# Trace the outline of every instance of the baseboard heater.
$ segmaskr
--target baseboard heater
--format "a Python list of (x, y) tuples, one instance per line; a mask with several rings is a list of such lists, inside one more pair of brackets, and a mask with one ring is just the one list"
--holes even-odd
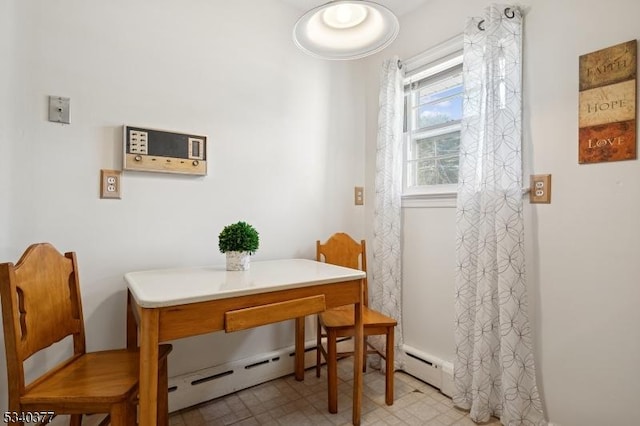
[[(294, 373), (294, 348), (291, 346), (274, 351), (176, 376), (169, 378), (169, 411), (173, 412), (281, 377)], [(425, 353), (405, 344), (403, 348), (407, 355), (404, 371), (409, 374), (437, 388), (446, 395), (451, 397), (453, 393), (453, 365), (438, 358)], [(305, 369), (315, 366), (316, 358), (315, 341), (307, 341), (305, 352)]]
[[(213, 399), (281, 377), (294, 373), (294, 347), (287, 347), (279, 350), (203, 369), (182, 375), (169, 378), (169, 411), (173, 412), (185, 408)], [(305, 369), (315, 365), (315, 344), (308, 343), (305, 352)]]
[(453, 395), (453, 366), (452, 362), (445, 361), (439, 358), (419, 350), (409, 345), (403, 345), (403, 349), (406, 355), (406, 360), (404, 370), (407, 373), (425, 382), (438, 389), (444, 394), (450, 397)]

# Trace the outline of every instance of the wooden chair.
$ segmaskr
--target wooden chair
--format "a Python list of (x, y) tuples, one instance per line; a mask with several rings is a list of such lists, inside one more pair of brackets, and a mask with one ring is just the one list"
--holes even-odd
[[(354, 336), (354, 305), (327, 310), (318, 315), (317, 328), (317, 347), (316, 376), (320, 377), (322, 356), (326, 360), (328, 371), (328, 407), (330, 413), (337, 413), (337, 359), (346, 356), (353, 355), (353, 351), (337, 353), (337, 342), (338, 338)], [(367, 281), (365, 277), (364, 284), (364, 304), (363, 315), (365, 348), (364, 353), (363, 370), (366, 370), (366, 354), (377, 353), (386, 361), (386, 374), (385, 401), (387, 405), (392, 405), (394, 398), (394, 331), (397, 321), (374, 310), (368, 308), (368, 298)], [(364, 240), (358, 243), (345, 233), (336, 233), (328, 239), (326, 243), (317, 242), (316, 260), (337, 265), (366, 271), (366, 249)], [(371, 345), (367, 343), (367, 336), (386, 335), (386, 347), (384, 353), (379, 352)], [(322, 343), (322, 338), (326, 338), (327, 350)]]
[[(101, 425), (110, 421), (112, 425), (135, 425), (138, 385), (139, 355), (137, 350), (110, 350), (90, 353), (86, 353), (85, 334), (77, 263), (75, 253), (61, 254), (47, 242), (29, 246), (15, 267), (13, 263), (0, 263), (0, 291), (8, 376), (9, 412), (32, 413), (48, 412), (71, 415), (70, 424), (76, 426), (82, 424), (82, 414), (109, 413)], [(73, 355), (28, 384), (25, 383), (24, 361), (36, 353), (67, 337), (73, 335)], [(171, 345), (163, 345), (160, 349), (159, 390), (158, 412), (159, 424), (168, 424), (167, 399), (167, 356), (171, 350)], [(23, 424), (22, 419), (14, 419), (16, 423)]]

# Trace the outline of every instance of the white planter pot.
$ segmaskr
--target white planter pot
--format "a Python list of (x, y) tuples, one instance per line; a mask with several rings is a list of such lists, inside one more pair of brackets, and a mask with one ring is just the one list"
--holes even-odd
[(226, 253), (226, 270), (231, 271), (244, 271), (250, 269), (250, 253), (245, 251), (230, 251)]

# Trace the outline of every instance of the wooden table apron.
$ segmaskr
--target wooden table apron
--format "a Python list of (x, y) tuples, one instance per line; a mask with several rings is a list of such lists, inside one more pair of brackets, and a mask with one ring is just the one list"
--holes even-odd
[[(225, 330), (225, 313), (239, 309), (289, 301), (295, 299), (319, 295), (324, 295), (327, 309), (355, 303), (355, 322), (356, 326), (354, 364), (353, 413), (352, 421), (354, 425), (360, 425), (362, 395), (363, 341), (362, 308), (363, 279), (349, 281), (258, 293), (199, 302), (152, 308), (146, 308), (139, 306), (130, 292), (128, 293), (127, 326), (127, 347), (134, 347), (140, 344), (140, 375), (139, 394), (140, 416), (139, 421), (141, 426), (156, 426), (158, 350), (159, 343), (181, 338), (217, 331)], [(291, 317), (296, 320), (295, 357), (295, 376), (297, 380), (304, 380), (304, 317), (299, 318)]]

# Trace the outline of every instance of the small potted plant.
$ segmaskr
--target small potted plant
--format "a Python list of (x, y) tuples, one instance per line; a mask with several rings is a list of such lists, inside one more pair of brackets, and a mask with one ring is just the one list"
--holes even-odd
[(224, 227), (219, 236), (219, 251), (226, 254), (226, 269), (230, 271), (239, 271), (248, 270), (250, 265), (249, 260), (251, 254), (255, 253), (259, 246), (259, 234), (251, 225), (242, 221)]

